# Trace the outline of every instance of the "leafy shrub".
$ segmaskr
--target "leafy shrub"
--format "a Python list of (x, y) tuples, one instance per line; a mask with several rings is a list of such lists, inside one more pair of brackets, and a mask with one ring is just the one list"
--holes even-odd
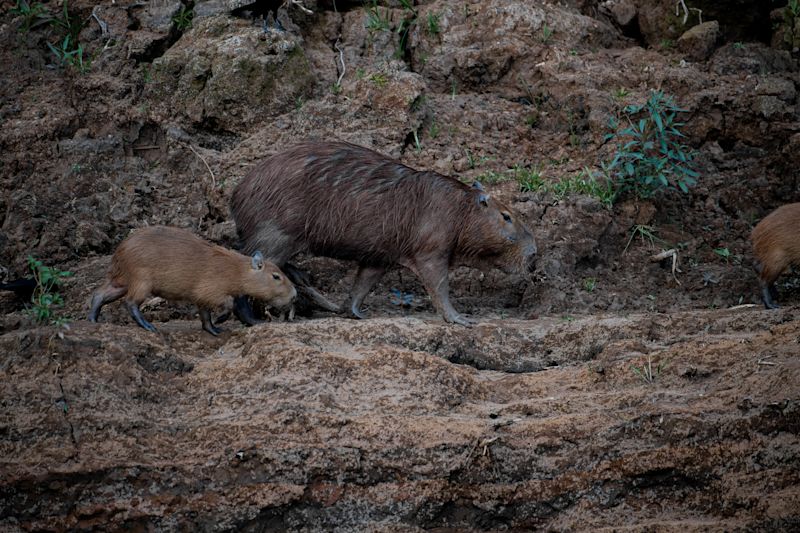
[(686, 193), (690, 187), (695, 185), (698, 174), (693, 167), (693, 152), (680, 141), (685, 137), (678, 129), (685, 124), (676, 121), (678, 113), (685, 111), (676, 106), (672, 97), (660, 91), (653, 91), (645, 104), (626, 106), (623, 110), (628, 126), (623, 129), (617, 120), (612, 119), (610, 125), (615, 131), (606, 135), (606, 140), (617, 140), (617, 150), (610, 162), (603, 165), (604, 172), (613, 179), (618, 195), (630, 192), (638, 198), (649, 198), (662, 189), (678, 189)]
[(64, 278), (71, 276), (71, 272), (59, 270), (55, 268), (46, 266), (40, 261), (28, 255), (28, 265), (34, 276), (37, 285), (32, 297), (32, 305), (29, 312), (37, 322), (63, 326), (66, 322), (66, 318), (56, 316), (55, 310), (63, 305), (63, 299), (57, 291), (62, 285)]

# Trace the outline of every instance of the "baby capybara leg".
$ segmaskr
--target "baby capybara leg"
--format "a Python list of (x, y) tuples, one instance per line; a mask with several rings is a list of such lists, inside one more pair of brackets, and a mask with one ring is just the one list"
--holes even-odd
[(140, 303), (126, 298), (125, 303), (126, 306), (133, 319), (143, 328), (149, 331), (153, 332), (157, 332), (157, 329), (142, 316), (141, 312), (139, 307)]
[[(252, 306), (247, 296), (236, 296), (234, 300), (232, 312), (244, 325), (251, 326), (259, 324), (263, 322), (255, 317)], [(220, 317), (220, 322), (227, 318), (227, 313), (223, 314), (224, 318)]]
[(215, 327), (212, 320), (211, 315), (209, 310), (201, 308), (199, 311), (203, 329), (208, 332), (215, 336), (219, 335), (222, 331), (220, 329)]
[(352, 317), (361, 319), (365, 318), (361, 311), (361, 306), (365, 297), (374, 286), (381, 278), (385, 272), (385, 268), (381, 267), (372, 267), (360, 265), (356, 277), (351, 293), (351, 300), (349, 312)]
[(99, 316), (102, 307), (107, 304), (120, 298), (127, 292), (127, 286), (117, 287), (110, 283), (106, 283), (105, 285), (96, 291), (93, 295), (91, 303), (91, 309), (88, 318), (91, 322), (96, 322)]

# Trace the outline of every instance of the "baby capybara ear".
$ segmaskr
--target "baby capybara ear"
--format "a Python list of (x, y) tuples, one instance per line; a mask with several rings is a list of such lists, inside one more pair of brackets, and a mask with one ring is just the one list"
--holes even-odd
[(256, 251), (253, 255), (251, 261), (251, 266), (253, 270), (263, 270), (264, 266), (264, 260), (263, 255), (261, 251)]

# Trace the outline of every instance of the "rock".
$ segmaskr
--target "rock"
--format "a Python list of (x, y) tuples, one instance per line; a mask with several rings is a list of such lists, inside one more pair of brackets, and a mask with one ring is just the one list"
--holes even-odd
[(719, 34), (719, 23), (716, 21), (710, 21), (695, 26), (682, 34), (678, 40), (678, 48), (684, 55), (687, 59), (695, 61), (703, 61), (709, 58), (715, 47)]
[(178, 43), (153, 62), (154, 82), (146, 89), (166, 106), (164, 112), (170, 115), (183, 115), (196, 123), (210, 123), (226, 131), (242, 131), (294, 108), (299, 98), (305, 98), (313, 91), (315, 80), (301, 44), (301, 38), (294, 34), (264, 33), (261, 28), (223, 15), (198, 20)]
[(775, 96), (781, 100), (788, 103), (794, 102), (796, 95), (796, 90), (794, 82), (790, 79), (774, 77), (760, 78), (756, 89), (757, 95), (766, 95)]
[(600, 4), (600, 8), (610, 14), (614, 21), (622, 27), (628, 26), (634, 19), (637, 15), (637, 9), (635, 3), (631, 0), (608, 0)]

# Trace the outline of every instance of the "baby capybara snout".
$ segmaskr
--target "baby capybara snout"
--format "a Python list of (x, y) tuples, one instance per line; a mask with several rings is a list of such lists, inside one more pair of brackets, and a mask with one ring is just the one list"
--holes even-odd
[(264, 301), (271, 306), (280, 308), (288, 306), (296, 296), (296, 288), (277, 266), (265, 260), (260, 251), (249, 257), (208, 242), (185, 230), (157, 226), (140, 229), (121, 243), (114, 254), (106, 283), (93, 294), (89, 320), (96, 321), (103, 305), (123, 297), (127, 308), (134, 320), (145, 329), (156, 332), (155, 327), (141, 316), (140, 305), (150, 296), (159, 296), (169, 300), (187, 301), (197, 305), (204, 330), (216, 335), (221, 331), (212, 322), (211, 311), (215, 309), (231, 309), (234, 296), (248, 296)]

